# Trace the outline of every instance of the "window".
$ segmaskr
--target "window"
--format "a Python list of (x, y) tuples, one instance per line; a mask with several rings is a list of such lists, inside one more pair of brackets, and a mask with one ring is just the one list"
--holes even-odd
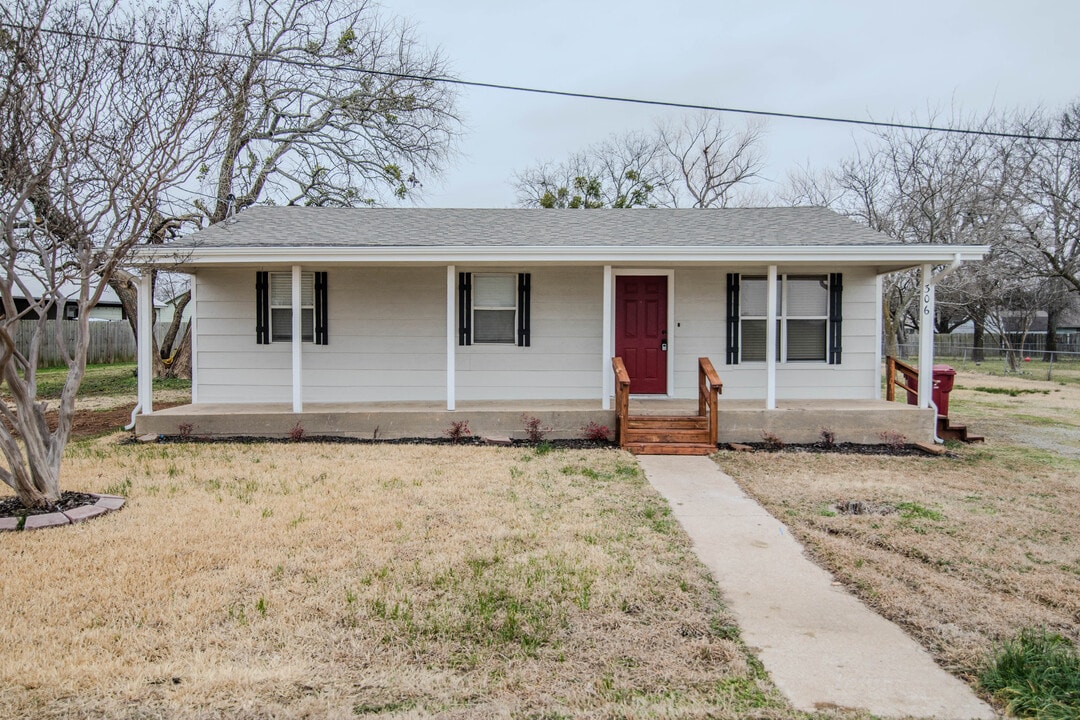
[[(257, 301), (256, 316), (256, 334), (259, 345), (274, 342), (292, 342), (292, 272), (256, 272)], [(324, 345), (328, 343), (327, 314), (327, 272), (301, 272), (300, 311), (301, 341)]]
[(475, 274), (473, 293), (473, 343), (500, 343), (513, 344), (516, 340), (515, 336), (517, 308), (516, 299), (516, 276), (508, 274)]
[[(777, 285), (777, 310), (776, 357), (781, 362), (826, 362), (838, 365), (841, 355), (841, 274), (828, 275), (779, 275)], [(759, 362), (766, 360), (767, 278), (762, 276), (740, 276), (732, 274), (728, 279), (728, 362), (733, 365), (740, 361)]]
[[(270, 286), (270, 333), (272, 342), (288, 342), (292, 340), (292, 273), (274, 273), (269, 274)], [(314, 273), (304, 272), (301, 276), (301, 337), (303, 342), (314, 342)]]
[(529, 273), (459, 273), (459, 345), (484, 344), (513, 344), (524, 347), (530, 346), (530, 306), (531, 282)]

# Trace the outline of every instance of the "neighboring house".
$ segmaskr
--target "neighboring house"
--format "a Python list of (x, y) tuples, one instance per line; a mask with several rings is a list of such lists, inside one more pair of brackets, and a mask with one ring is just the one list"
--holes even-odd
[[(186, 289), (180, 293), (169, 298), (163, 302), (156, 302), (157, 311), (156, 318), (157, 323), (167, 325), (171, 323), (174, 317), (178, 300), (188, 291)], [(185, 306), (181, 316), (184, 323), (190, 321), (191, 313), (192, 309), (190, 303)]]
[[(100, 300), (90, 311), (90, 319), (95, 320), (123, 320), (127, 318), (118, 295), (107, 286), (102, 292)], [(67, 299), (61, 311), (59, 303), (50, 308), (47, 318), (55, 320), (58, 316), (62, 319), (75, 320), (78, 316), (78, 286), (69, 283), (61, 286), (60, 291)], [(33, 301), (40, 300), (44, 291), (44, 286), (33, 277), (25, 277), (23, 282)], [(12, 290), (17, 312), (23, 312), (31, 304), (22, 289), (13, 284)]]
[[(141, 388), (138, 431), (172, 433), (184, 422), (204, 434), (284, 434), (299, 422), (308, 434), (329, 433), (386, 437), (404, 434), (440, 434), (452, 420), (470, 420), (473, 431), (519, 434), (521, 413), (542, 416), (562, 435), (576, 435), (585, 418), (612, 423), (613, 356), (625, 359), (635, 403), (657, 400), (697, 408), (700, 357), (710, 357), (724, 383), (720, 418), (741, 408), (754, 413), (747, 425), (720, 430), (725, 439), (759, 440), (764, 427), (817, 438), (823, 426), (843, 426), (843, 408), (881, 412), (880, 281), (886, 272), (980, 259), (986, 247), (901, 244), (823, 208), (783, 208), (703, 210), (359, 209), (257, 206), (165, 247), (140, 249), (137, 261), (192, 274), (193, 406), (153, 413), (149, 384)], [(915, 435), (931, 435), (932, 411), (912, 420), (894, 414), (873, 422), (895, 424), (874, 430), (853, 416), (851, 436), (861, 438), (914, 421)], [(425, 412), (427, 423), (407, 415)]]

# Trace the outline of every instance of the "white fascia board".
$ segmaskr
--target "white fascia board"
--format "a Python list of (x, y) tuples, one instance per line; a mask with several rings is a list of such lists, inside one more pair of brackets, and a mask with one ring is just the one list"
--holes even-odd
[(543, 264), (592, 263), (617, 265), (631, 263), (748, 263), (785, 264), (808, 263), (881, 265), (886, 264), (935, 264), (952, 262), (958, 255), (963, 262), (979, 260), (990, 251), (988, 246), (917, 245), (833, 246), (617, 247), (595, 246), (549, 247), (400, 247), (386, 248), (356, 247), (208, 247), (169, 252), (168, 248), (141, 249), (133, 258), (137, 264), (195, 267), (203, 265), (322, 264), (378, 263), (383, 264), (444, 264), (516, 263)]

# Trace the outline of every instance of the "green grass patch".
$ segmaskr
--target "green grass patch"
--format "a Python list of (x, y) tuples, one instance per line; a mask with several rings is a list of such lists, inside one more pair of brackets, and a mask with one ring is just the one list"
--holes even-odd
[(1044, 427), (1076, 427), (1075, 423), (1070, 423), (1064, 420), (1040, 415), (1033, 415), (1021, 413), (1009, 413), (1008, 418), (1025, 424)]
[(1057, 634), (1038, 629), (1025, 629), (1015, 638), (1006, 642), (1000, 647), (989, 665), (980, 676), (981, 685), (1003, 703), (1010, 714), (1025, 718), (1039, 718), (1043, 720), (1059, 720), (1080, 718), (1080, 658), (1074, 645), (1067, 639)]
[(937, 521), (943, 520), (943, 515), (937, 511), (914, 502), (901, 502), (896, 505), (903, 519), (927, 519)]
[(1024, 394), (1039, 394), (1048, 395), (1051, 390), (1043, 389), (1029, 389), (978, 386), (972, 389), (977, 392), (1007, 395), (1011, 397), (1018, 397)]
[[(137, 378), (135, 374), (136, 366), (133, 362), (107, 365), (88, 365), (78, 393), (78, 397), (95, 397), (137, 394)], [(68, 368), (62, 367), (42, 368), (37, 371), (38, 395), (39, 399), (55, 399), (59, 398), (68, 374)], [(171, 378), (154, 379), (154, 390), (185, 389), (190, 388), (190, 380)]]

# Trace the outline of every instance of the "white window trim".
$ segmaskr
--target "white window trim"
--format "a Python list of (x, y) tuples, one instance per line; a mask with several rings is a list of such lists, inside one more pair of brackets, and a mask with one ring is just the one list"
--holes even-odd
[[(826, 299), (825, 313), (821, 315), (788, 315), (788, 277), (792, 276), (801, 278), (814, 277), (824, 278), (826, 297), (828, 299), (829, 285), (829, 275), (814, 273), (780, 273), (777, 278), (780, 289), (780, 299), (776, 317), (779, 335), (779, 353), (776, 359), (778, 363), (787, 365), (828, 364), (830, 335), (828, 300)], [(821, 320), (826, 324), (821, 359), (807, 360), (787, 360), (788, 323), (789, 320)], [(740, 341), (739, 346), (739, 364), (765, 364), (767, 360), (746, 360), (743, 355), (745, 348), (743, 329), (743, 320), (756, 320), (768, 323), (768, 315), (743, 315), (740, 309), (739, 324)], [(747, 279), (766, 281), (767, 276), (750, 275), (740, 277), (740, 284)]]
[[(517, 329), (519, 324), (518, 291), (519, 277), (517, 273), (473, 273), (472, 278), (473, 287), (471, 309), (472, 345), (517, 345)], [(476, 333), (476, 313), (478, 311), (503, 311), (512, 310), (514, 314), (511, 336), (508, 340), (477, 340)], [(510, 299), (511, 304), (506, 306), (489, 306), (479, 305), (477, 301), (477, 288), (480, 278), (493, 278), (494, 277), (510, 278), (514, 289)]]
[[(292, 307), (291, 292), (288, 304), (275, 305), (272, 290), (275, 276), (287, 279), (291, 289), (292, 277), (292, 272), (269, 272), (268, 277), (268, 309), (269, 337), (271, 343), (291, 343), (293, 338)], [(314, 317), (315, 313), (315, 272), (301, 272), (301, 284), (310, 283), (312, 301), (310, 305), (300, 305), (301, 316), (306, 312), (310, 311), (312, 318), (312, 333), (310, 338), (302, 337), (302, 343), (314, 343), (315, 337)], [(275, 339), (274, 316), (274, 310), (283, 310), (290, 310), (290, 321), (288, 325), (288, 338)]]

